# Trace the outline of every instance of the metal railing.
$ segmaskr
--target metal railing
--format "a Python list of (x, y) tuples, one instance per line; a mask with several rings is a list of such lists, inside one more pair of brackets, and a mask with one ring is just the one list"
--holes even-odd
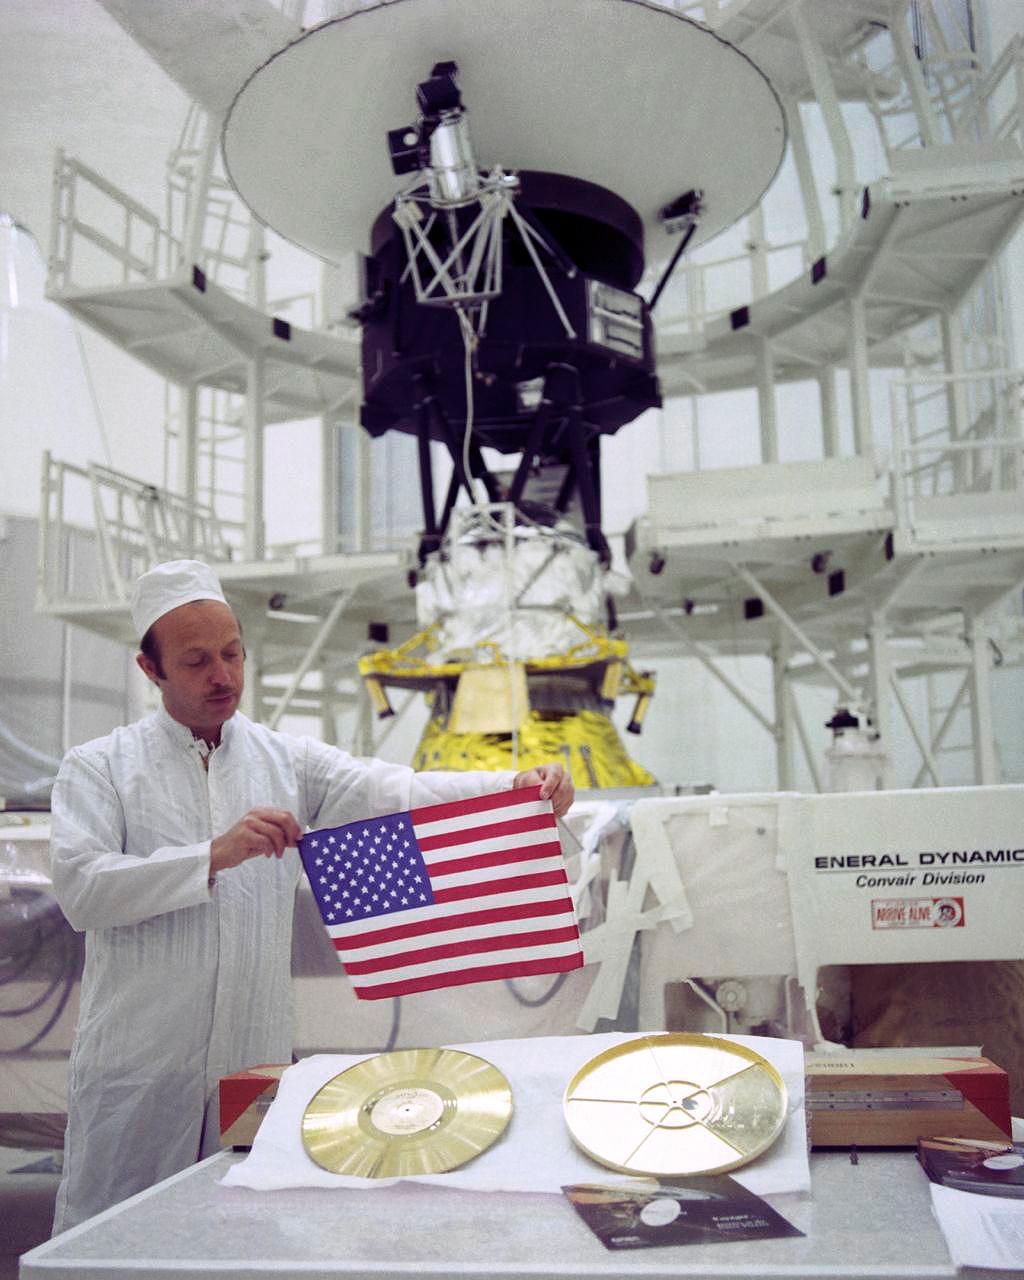
[(38, 551), (38, 586), (41, 603), (50, 605), (75, 597), (65, 558), (67, 544), (66, 533), (86, 510), (91, 511), (98, 552), (101, 603), (124, 603), (128, 598), (133, 581), (147, 568), (164, 560), (196, 556), (217, 564), (233, 559), (241, 542), (242, 526), (219, 520), (210, 509), (157, 486), (142, 482), (95, 463), (82, 467), (54, 459), (48, 451), (43, 454), (40, 532)]
[[(267, 304), (253, 278), (262, 275), (262, 229), (257, 228), (236, 197), (202, 169), (198, 159), (183, 144), (173, 153), (168, 175), (167, 216), (164, 220), (86, 165), (58, 150), (54, 173), (54, 216), (52, 220), (48, 290), (58, 295), (85, 288), (99, 288), (166, 279), (182, 268), (187, 257), (203, 270), (206, 279), (245, 301), (263, 307)], [(195, 213), (198, 241), (189, 247), (189, 224), (195, 201), (202, 201), (202, 210)], [(291, 297), (284, 302), (290, 309), (298, 300)]]
[[(659, 331), (665, 333), (699, 334), (709, 324), (726, 316), (741, 302), (754, 301), (768, 291), (796, 277), (806, 266), (806, 242), (801, 239), (775, 243), (751, 233), (746, 238), (741, 251), (706, 260), (695, 258), (680, 264), (666, 292), (664, 305), (659, 316)], [(646, 283), (653, 284), (655, 275), (651, 272)]]
[(1008, 43), (993, 65), (984, 73), (974, 77), (971, 92), (962, 96), (949, 113), (957, 136), (968, 137), (980, 136), (1000, 140), (1014, 139), (1024, 144), (1024, 36), (1016, 35)]
[(990, 525), (1004, 536), (1024, 540), (1024, 370), (997, 369), (957, 374), (926, 374), (890, 381), (890, 405), (893, 436), (892, 491), (897, 527), (912, 533), (925, 511), (929, 520), (941, 516), (943, 500), (952, 499), (947, 505), (951, 517), (963, 516), (964, 505), (973, 503), (974, 516), (963, 522), (963, 536), (970, 539), (976, 529)]
[(101, 283), (90, 275), (99, 274), (103, 283), (118, 284), (152, 281), (170, 273), (180, 261), (181, 244), (162, 227), (157, 216), (91, 169), (58, 150), (54, 173), (54, 215), (52, 220), (48, 287), (51, 292), (64, 292)]
[(179, 141), (168, 160), (166, 207), (163, 219), (92, 169), (60, 150), (56, 154), (48, 288), (53, 293), (166, 279), (187, 264), (199, 266), (207, 279), (246, 303), (314, 329), (318, 325), (316, 296), (312, 291), (294, 292), (273, 300), (266, 299), (264, 284), (265, 258), (264, 233), (227, 182), (216, 161), (216, 137), (203, 137), (209, 123), (204, 113), (194, 105), (189, 110)]

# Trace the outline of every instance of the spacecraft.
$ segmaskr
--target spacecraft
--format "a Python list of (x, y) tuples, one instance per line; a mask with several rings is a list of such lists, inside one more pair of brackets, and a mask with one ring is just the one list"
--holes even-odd
[(373, 437), (399, 430), (417, 439), (422, 530), (409, 580), (416, 593), (419, 631), (403, 645), (366, 654), (359, 666), (379, 715), (390, 715), (389, 689), (408, 686), (427, 693), (432, 712), (414, 761), (418, 768), (522, 767), (561, 756), (579, 788), (647, 788), (656, 782), (623, 748), (610, 716), (618, 698), (631, 697), (628, 731), (639, 732), (655, 686), (651, 673), (635, 671), (617, 627), (612, 553), (602, 522), (600, 440), (660, 404), (652, 312), (685, 248), (725, 228), (756, 203), (778, 168), (786, 138), (783, 111), (771, 85), (747, 57), (698, 23), (642, 0), (521, 1), (403, 0), (364, 8), (314, 27), (259, 68), (237, 94), (224, 124), (223, 150), (230, 179), (256, 216), (283, 236), (328, 259), (360, 253), (364, 296), (350, 318), (361, 327), (362, 425)]

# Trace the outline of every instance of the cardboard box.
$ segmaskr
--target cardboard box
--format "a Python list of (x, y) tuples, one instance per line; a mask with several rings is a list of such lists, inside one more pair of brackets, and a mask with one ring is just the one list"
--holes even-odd
[(219, 1083), (220, 1141), (223, 1147), (246, 1148), (251, 1146), (260, 1124), (276, 1094), (280, 1076), (289, 1064), (258, 1065), (222, 1078)]
[(923, 1049), (888, 1053), (884, 1050), (861, 1050), (807, 1055), (805, 1089), (811, 1144), (816, 1147), (855, 1146), (916, 1146), (919, 1137), (936, 1136), (1006, 1139), (1011, 1133), (1008, 1074), (985, 1057), (938, 1056), (932, 1051)]

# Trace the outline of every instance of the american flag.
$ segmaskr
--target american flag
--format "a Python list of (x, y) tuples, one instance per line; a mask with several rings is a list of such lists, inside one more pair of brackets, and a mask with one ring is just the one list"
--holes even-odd
[(326, 928), (359, 999), (380, 999), (450, 986), (575, 969), (583, 964), (582, 948), (550, 801), (541, 801), (536, 786), (429, 806), (310, 833), (299, 840), (300, 855)]

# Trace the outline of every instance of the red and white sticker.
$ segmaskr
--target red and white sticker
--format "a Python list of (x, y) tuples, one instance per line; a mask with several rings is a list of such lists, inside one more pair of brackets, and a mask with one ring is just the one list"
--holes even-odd
[(871, 900), (872, 929), (955, 928), (964, 927), (964, 901), (962, 897), (939, 897), (935, 898), (892, 898)]

